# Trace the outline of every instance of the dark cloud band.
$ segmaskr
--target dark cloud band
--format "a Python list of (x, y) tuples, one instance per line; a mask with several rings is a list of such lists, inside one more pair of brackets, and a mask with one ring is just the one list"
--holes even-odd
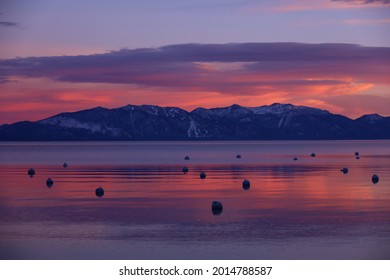
[[(43, 77), (55, 80), (71, 82), (126, 84), (133, 84), (151, 86), (176, 87), (185, 87), (206, 90), (221, 90), (227, 92), (231, 89), (260, 86), (265, 83), (286, 84), (291, 85), (304, 83), (311, 84), (323, 81), (327, 85), (331, 80), (334, 84), (339, 76), (350, 76), (359, 81), (389, 82), (387, 77), (390, 70), (390, 48), (382, 47), (367, 47), (350, 44), (314, 44), (292, 43), (238, 43), (234, 44), (186, 44), (165, 46), (160, 48), (124, 49), (103, 54), (76, 56), (35, 57), (4, 60), (0, 61), (0, 76), (7, 78), (14, 76), (25, 77)], [(239, 67), (228, 68), (228, 65), (238, 63)]]
[(5, 27), (19, 27), (19, 24), (15, 22), (1, 21), (0, 22), (0, 26)]

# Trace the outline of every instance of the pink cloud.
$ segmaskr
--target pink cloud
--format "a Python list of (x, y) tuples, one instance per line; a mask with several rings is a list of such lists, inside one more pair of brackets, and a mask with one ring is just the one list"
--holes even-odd
[(386, 18), (382, 19), (351, 19), (344, 21), (345, 24), (352, 25), (377, 25), (390, 24), (390, 18)]
[[(364, 109), (368, 107), (358, 102), (362, 96), (370, 96), (374, 91), (376, 96), (388, 96), (390, 85), (390, 49), (344, 44), (256, 43), (246, 44), (205, 45), (193, 44), (168, 46), (156, 49), (123, 50), (99, 55), (24, 58), (0, 61), (1, 92), (0, 99), (0, 123), (26, 119), (34, 120), (64, 111), (74, 111), (99, 106), (112, 108), (130, 104), (150, 104), (168, 106), (177, 106), (190, 110), (200, 106), (207, 107), (228, 106), (235, 103), (245, 106), (257, 106), (277, 102), (304, 105), (316, 104), (325, 108), (340, 108), (338, 96), (346, 96)], [(345, 109), (345, 115), (355, 114), (353, 110)]]
[(302, 0), (298, 1), (292, 0), (285, 0), (283, 1), (275, 1), (270, 5), (262, 3), (257, 4), (246, 7), (244, 11), (250, 13), (270, 13), (268, 12), (279, 13), (297, 12), (306, 11), (331, 10), (344, 10), (357, 9), (378, 8), (382, 8), (390, 6), (390, 2), (386, 0), (318, 0), (314, 1), (310, 0)]

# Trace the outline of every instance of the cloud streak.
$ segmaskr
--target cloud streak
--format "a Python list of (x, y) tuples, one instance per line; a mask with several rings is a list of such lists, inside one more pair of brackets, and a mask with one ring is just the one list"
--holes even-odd
[(369, 4), (377, 4), (386, 5), (390, 5), (390, 0), (331, 0), (334, 2), (344, 2), (356, 4), (362, 4), (360, 5)]
[(252, 5), (245, 7), (244, 10), (249, 13), (288, 13), (303, 12), (312, 11), (335, 10), (367, 9), (369, 8), (382, 9), (385, 7), (390, 7), (390, 0), (318, 0), (314, 1), (310, 0), (302, 0), (298, 1), (292, 0), (282, 0), (280, 1), (276, 1), (270, 2), (271, 4), (260, 3), (256, 3)]
[(379, 25), (390, 24), (390, 18), (386, 18), (382, 19), (353, 19), (345, 20), (344, 23), (350, 25)]
[(15, 22), (1, 21), (0, 22), (0, 27), (19, 27), (19, 24)]

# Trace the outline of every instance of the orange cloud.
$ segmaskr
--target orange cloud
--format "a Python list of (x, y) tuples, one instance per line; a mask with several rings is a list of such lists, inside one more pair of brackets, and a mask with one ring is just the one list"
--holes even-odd
[[(350, 116), (357, 112), (340, 105), (344, 100), (330, 97), (346, 96), (361, 107), (363, 112), (367, 112), (369, 107), (359, 102), (363, 96), (388, 96), (390, 86), (389, 49), (343, 44), (257, 43), (246, 44), (204, 45), (191, 44), (168, 46), (157, 49), (125, 50), (99, 55), (63, 57), (50, 57), (24, 58), (0, 61), (0, 111), (1, 123), (27, 119), (34, 120), (64, 111), (74, 111), (99, 106), (112, 108), (130, 104), (140, 105), (145, 104), (168, 106), (178, 106), (188, 110), (198, 107), (215, 107), (228, 106), (235, 103), (245, 106), (259, 106), (276, 102), (300, 105), (317, 104), (320, 108), (345, 109), (343, 113)], [(390, 114), (388, 109), (380, 111), (388, 115)]]

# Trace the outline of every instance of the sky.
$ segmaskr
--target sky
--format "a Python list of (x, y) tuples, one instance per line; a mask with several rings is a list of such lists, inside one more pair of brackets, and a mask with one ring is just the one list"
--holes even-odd
[(136, 105), (147, 104), (165, 106), (177, 106), (190, 111), (198, 107), (212, 108), (238, 104), (252, 107), (272, 104), (276, 102), (315, 107), (353, 118), (373, 112), (390, 117), (390, 0), (201, 0), (193, 1), (171, 0), (160, 1), (96, 0), (71, 1), (65, 0), (0, 0), (0, 124), (26, 120), (35, 121), (63, 112), (71, 112), (99, 106), (113, 108), (132, 104)]

